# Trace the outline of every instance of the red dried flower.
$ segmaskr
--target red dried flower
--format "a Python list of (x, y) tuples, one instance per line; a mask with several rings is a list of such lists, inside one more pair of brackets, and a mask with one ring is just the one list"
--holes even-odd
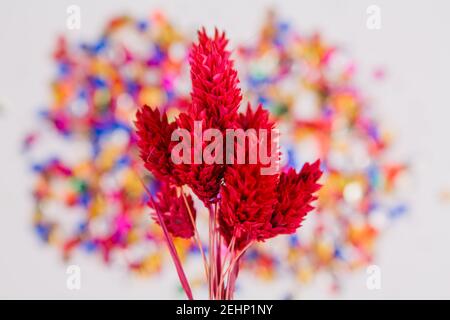
[(220, 33), (216, 28), (213, 38), (208, 37), (204, 28), (198, 32), (199, 44), (194, 44), (190, 53), (189, 59), (191, 70), (192, 92), (191, 90), (192, 105), (189, 113), (197, 120), (205, 120), (208, 128), (226, 129), (231, 127), (230, 125), (235, 119), (242, 98), (240, 89), (238, 87), (239, 82), (236, 69), (234, 69), (233, 62), (230, 58), (230, 53), (226, 48), (228, 41), (225, 36), (224, 32)]
[[(220, 231), (228, 244), (235, 236), (235, 249), (239, 250), (246, 246), (250, 241), (257, 240), (263, 240), (263, 236), (272, 215), (274, 208), (277, 203), (277, 194), (276, 190), (278, 182), (279, 174), (264, 175), (260, 173), (263, 166), (258, 158), (257, 164), (248, 164), (249, 153), (248, 142), (246, 139), (246, 163), (229, 165), (226, 170), (224, 177), (224, 184), (221, 189), (220, 194), (220, 208), (219, 215)], [(255, 129), (257, 134), (256, 139), (259, 140), (258, 129), (265, 129), (269, 131), (274, 128), (274, 123), (270, 121), (268, 112), (259, 106), (254, 113), (249, 105), (246, 113), (240, 115), (237, 122), (239, 127), (244, 130), (251, 129)]]
[(168, 123), (167, 115), (165, 113), (161, 114), (157, 108), (153, 109), (146, 105), (139, 109), (136, 116), (137, 142), (144, 165), (156, 178), (162, 181), (169, 181), (179, 185), (179, 181), (173, 173), (173, 164), (170, 152), (171, 137), (172, 133), (177, 127), (176, 122)]
[(281, 174), (277, 190), (278, 202), (270, 220), (270, 225), (265, 236), (266, 239), (274, 237), (280, 234), (290, 234), (295, 232), (300, 226), (306, 214), (314, 208), (310, 203), (317, 199), (313, 194), (320, 189), (321, 185), (317, 183), (322, 174), (320, 167), (320, 161), (318, 160), (312, 164), (305, 163), (300, 172), (296, 173), (292, 168)]
[(260, 103), (254, 112), (250, 104), (248, 104), (247, 109), (245, 113), (240, 113), (237, 120), (239, 128), (246, 130), (251, 128), (256, 129), (264, 129), (270, 131), (275, 128), (275, 123), (270, 120), (270, 116), (269, 112), (265, 109), (264, 110)]
[[(185, 238), (186, 239), (191, 238), (194, 234), (194, 227), (184, 200), (182, 196), (177, 193), (177, 187), (172, 187), (165, 182), (156, 196), (156, 200), (152, 203), (150, 201), (149, 206), (154, 209), (158, 210), (169, 233), (175, 237)], [(191, 196), (187, 195), (186, 199), (191, 213), (195, 222), (196, 217), (196, 213)], [(159, 224), (159, 220), (155, 213), (152, 218)]]
[[(189, 185), (194, 193), (207, 205), (215, 201), (220, 188), (221, 181), (223, 178), (224, 166), (221, 164), (206, 164), (202, 158), (202, 163), (198, 164), (194, 164), (194, 155), (196, 151), (193, 144), (194, 138), (194, 120), (192, 116), (182, 112), (177, 120), (179, 127), (188, 130), (191, 136), (191, 153), (190, 164), (181, 163), (181, 164), (174, 165), (174, 174), (176, 174), (183, 183)], [(200, 149), (201, 153), (210, 142), (203, 141)], [(202, 120), (202, 129), (205, 130), (205, 121)]]
[(274, 208), (277, 203), (276, 190), (278, 175), (261, 175), (259, 165), (238, 165), (234, 166), (230, 166), (225, 173), (224, 184), (221, 189), (220, 194), (221, 198), (219, 216), (220, 232), (228, 244), (235, 235), (235, 249), (239, 250), (246, 246), (250, 241), (263, 239), (267, 225), (271, 218)]
[[(191, 49), (189, 60), (191, 67), (192, 93), (191, 91), (192, 102), (189, 112), (180, 114), (177, 121), (179, 128), (186, 129), (191, 133), (191, 140), (194, 140), (193, 131), (194, 121), (202, 121), (202, 131), (211, 128), (217, 129), (224, 133), (225, 129), (234, 127), (238, 108), (242, 98), (238, 85), (239, 81), (230, 56), (230, 52), (226, 50), (227, 40), (224, 33), (219, 33), (216, 28), (213, 39), (208, 36), (203, 28), (198, 34), (199, 42)], [(223, 164), (193, 164), (194, 150), (192, 148), (192, 164), (181, 164), (176, 166), (176, 171), (181, 180), (190, 186), (195, 194), (207, 205), (216, 201), (225, 168)], [(201, 149), (203, 151), (208, 143), (204, 142)]]

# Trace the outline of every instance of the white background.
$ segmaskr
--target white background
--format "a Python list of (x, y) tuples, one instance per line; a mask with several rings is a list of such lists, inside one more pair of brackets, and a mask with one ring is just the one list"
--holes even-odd
[[(233, 43), (249, 40), (258, 29), (266, 8), (275, 7), (282, 16), (306, 32), (320, 29), (331, 42), (345, 46), (364, 72), (375, 66), (383, 65), (388, 71), (388, 79), (374, 88), (366, 86), (367, 92), (376, 96), (380, 113), (386, 126), (393, 128), (397, 139), (396, 148), (398, 155), (413, 165), (410, 182), (411, 198), (411, 212), (383, 235), (378, 248), (377, 262), (382, 272), (382, 290), (367, 291), (365, 270), (346, 277), (344, 289), (339, 295), (330, 295), (319, 280), (297, 298), (391, 299), (396, 298), (450, 298), (450, 204), (439, 200), (439, 191), (450, 187), (450, 124), (449, 86), (450, 62), (450, 1), (337, 1), (251, 1), (247, 0), (201, 1), (80, 1), (15, 1), (0, 3), (0, 155), (0, 298), (172, 298), (174, 289), (166, 284), (175, 271), (170, 267), (159, 279), (142, 280), (130, 277), (122, 270), (104, 268), (98, 261), (81, 256), (76, 258), (76, 263), (82, 267), (82, 290), (70, 292), (66, 287), (66, 269), (53, 249), (39, 245), (31, 229), (30, 177), (26, 170), (27, 165), (20, 153), (21, 139), (34, 122), (36, 107), (47, 102), (50, 93), (48, 83), (53, 73), (50, 55), (57, 34), (65, 32), (75, 39), (94, 39), (110, 16), (125, 12), (139, 16), (149, 14), (152, 8), (164, 9), (168, 17), (187, 30), (193, 30), (202, 25), (209, 27), (217, 26), (226, 30)], [(66, 9), (71, 3), (81, 6), (82, 22), (81, 31), (66, 30)], [(366, 9), (371, 3), (381, 7), (382, 29), (374, 32), (366, 28)], [(269, 288), (262, 286), (246, 292), (242, 298), (264, 298), (279, 297), (284, 283)]]

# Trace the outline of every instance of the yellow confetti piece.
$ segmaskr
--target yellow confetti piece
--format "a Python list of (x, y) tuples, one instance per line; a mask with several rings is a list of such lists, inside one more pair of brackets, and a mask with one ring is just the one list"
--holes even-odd
[(140, 105), (146, 105), (154, 107), (155, 106), (159, 106), (165, 104), (166, 100), (165, 92), (164, 94), (159, 88), (152, 87), (148, 87), (144, 89), (143, 89), (140, 94), (138, 99)]

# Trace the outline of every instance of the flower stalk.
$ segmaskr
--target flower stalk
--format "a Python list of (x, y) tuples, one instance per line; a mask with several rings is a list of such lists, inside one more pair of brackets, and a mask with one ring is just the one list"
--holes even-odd
[[(169, 249), (169, 252), (173, 261), (181, 284), (186, 295), (189, 300), (194, 300), (193, 296), (192, 291), (183, 268), (180, 258), (178, 254), (172, 238), (165, 224), (164, 220), (160, 211), (157, 209), (155, 209), (156, 215), (163, 232), (164, 237)], [(144, 182), (140, 179), (141, 183), (145, 190), (149, 198), (149, 202), (155, 207), (155, 203), (153, 197)]]

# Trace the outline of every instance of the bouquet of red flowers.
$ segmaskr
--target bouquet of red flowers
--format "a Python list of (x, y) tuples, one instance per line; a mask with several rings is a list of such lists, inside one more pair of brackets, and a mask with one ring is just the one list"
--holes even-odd
[[(174, 121), (169, 122), (167, 115), (156, 108), (144, 106), (138, 111), (136, 125), (140, 154), (145, 166), (162, 184), (155, 197), (148, 192), (153, 216), (162, 229), (184, 290), (189, 299), (193, 299), (192, 291), (171, 237), (194, 238), (202, 255), (210, 299), (232, 299), (239, 270), (240, 259), (249, 247), (257, 241), (264, 241), (278, 235), (294, 233), (300, 226), (307, 213), (313, 209), (311, 202), (317, 198), (313, 195), (320, 187), (318, 180), (322, 174), (318, 160), (312, 164), (306, 163), (298, 173), (293, 169), (279, 169), (280, 155), (277, 130), (267, 111), (260, 104), (257, 108), (247, 105), (245, 112), (239, 112), (242, 98), (237, 74), (227, 48), (228, 41), (223, 33), (216, 31), (213, 37), (209, 37), (204, 29), (198, 32), (198, 43), (193, 45), (189, 57), (192, 84), (191, 101), (187, 112), (180, 113)], [(209, 238), (206, 255), (196, 226), (197, 215), (189, 188), (209, 210)]]

